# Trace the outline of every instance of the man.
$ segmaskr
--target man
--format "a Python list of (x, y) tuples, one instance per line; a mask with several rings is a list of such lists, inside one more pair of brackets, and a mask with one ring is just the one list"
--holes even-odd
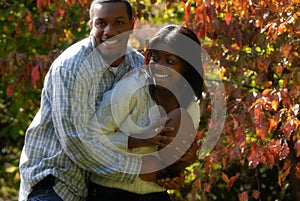
[(56, 201), (60, 200), (71, 201), (85, 200), (87, 195), (87, 175), (91, 173), (102, 174), (113, 179), (132, 181), (138, 176), (144, 180), (155, 181), (157, 173), (141, 174), (151, 170), (151, 166), (160, 167), (158, 159), (147, 157), (140, 159), (136, 157), (123, 155), (108, 148), (105, 143), (99, 144), (91, 148), (95, 139), (90, 138), (87, 126), (89, 120), (96, 110), (104, 92), (110, 89), (112, 85), (131, 69), (143, 65), (143, 56), (127, 45), (129, 36), (134, 26), (131, 5), (125, 0), (94, 0), (90, 8), (90, 37), (82, 40), (68, 48), (55, 60), (46, 76), (42, 93), (40, 109), (26, 132), (24, 147), (21, 154), (20, 165), (21, 183), (19, 197), (19, 201), (47, 200)]

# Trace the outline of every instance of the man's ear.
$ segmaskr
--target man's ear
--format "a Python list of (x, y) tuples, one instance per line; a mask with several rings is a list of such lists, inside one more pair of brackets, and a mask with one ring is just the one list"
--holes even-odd
[(91, 20), (89, 20), (89, 25), (90, 29), (92, 29), (93, 23), (93, 21)]

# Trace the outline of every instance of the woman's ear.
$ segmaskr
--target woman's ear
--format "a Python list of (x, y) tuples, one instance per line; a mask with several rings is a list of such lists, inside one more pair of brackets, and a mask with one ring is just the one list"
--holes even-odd
[(130, 22), (133, 30), (135, 23), (135, 19), (133, 17)]

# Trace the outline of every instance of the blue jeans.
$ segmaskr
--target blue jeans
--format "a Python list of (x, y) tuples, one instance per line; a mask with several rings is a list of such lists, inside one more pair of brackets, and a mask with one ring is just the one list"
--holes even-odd
[(55, 192), (52, 187), (48, 189), (35, 189), (30, 193), (28, 197), (28, 201), (63, 201)]
[(100, 201), (98, 200), (105, 201), (156, 201), (172, 201), (169, 195), (166, 191), (162, 192), (143, 194), (138, 194), (119, 189), (111, 188), (98, 185), (94, 183), (90, 182), (89, 187), (89, 191), (87, 201)]
[(49, 175), (33, 187), (33, 191), (28, 195), (28, 200), (26, 201), (63, 201), (55, 192), (53, 188), (54, 183), (55, 179), (54, 177)]

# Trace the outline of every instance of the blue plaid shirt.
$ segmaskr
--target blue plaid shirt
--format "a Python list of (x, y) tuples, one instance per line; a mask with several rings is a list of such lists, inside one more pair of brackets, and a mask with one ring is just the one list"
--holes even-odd
[(89, 121), (97, 108), (97, 104), (102, 98), (103, 93), (106, 91), (127, 72), (133, 68), (139, 67), (143, 65), (143, 56), (128, 45), (125, 59), (120, 65), (115, 75), (104, 61), (98, 51), (94, 46), (90, 38), (86, 38), (65, 50), (53, 63), (45, 79), (42, 93), (40, 109), (28, 129), (25, 136), (25, 143), (22, 152), (20, 163), (21, 183), (19, 197), (19, 201), (23, 201), (27, 199), (28, 194), (32, 191), (32, 187), (48, 175), (52, 175), (56, 177), (54, 188), (55, 191), (63, 200), (70, 201), (84, 200), (87, 195), (87, 180), (89, 173), (100, 174), (107, 178), (123, 181), (134, 181), (138, 174), (126, 174), (126, 172), (132, 172), (139, 173), (141, 166), (141, 162), (139, 158), (122, 154), (108, 148), (105, 143), (98, 146), (94, 146), (97, 150), (89, 148), (93, 141), (90, 137), (87, 127)]

